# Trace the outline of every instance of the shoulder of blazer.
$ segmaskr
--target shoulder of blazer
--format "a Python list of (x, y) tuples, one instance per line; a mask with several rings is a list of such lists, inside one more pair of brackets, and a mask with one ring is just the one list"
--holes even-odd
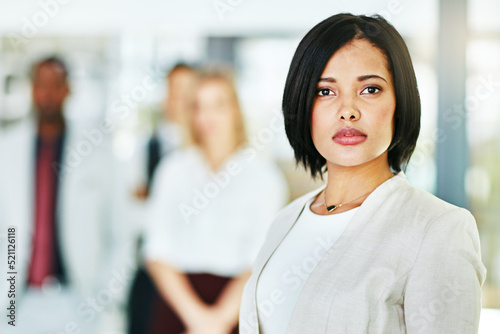
[[(388, 191), (381, 195), (384, 202), (391, 206), (393, 210), (404, 212), (406, 216), (418, 217), (420, 221), (432, 221), (438, 217), (448, 212), (459, 211), (469, 212), (464, 209), (449, 203), (439, 198), (432, 194), (413, 186), (408, 183), (405, 177), (398, 179), (394, 186), (396, 186), (392, 191)], [(378, 205), (385, 205), (382, 203), (378, 203)]]

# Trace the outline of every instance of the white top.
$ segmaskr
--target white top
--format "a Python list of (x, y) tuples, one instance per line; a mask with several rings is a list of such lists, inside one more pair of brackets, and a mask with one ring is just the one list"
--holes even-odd
[(264, 334), (270, 333), (275, 334), (285, 333), (293, 311), (304, 284), (320, 260), (333, 245), (343, 232), (345, 228), (359, 208), (332, 215), (319, 215), (312, 212), (310, 206), (316, 197), (312, 197), (307, 203), (303, 211), (290, 231), (271, 257), (260, 275), (257, 286), (257, 304), (260, 324)]
[(169, 153), (176, 149), (180, 148), (182, 144), (182, 130), (180, 126), (175, 123), (163, 121), (161, 121), (158, 125), (156, 129), (156, 135), (160, 143), (161, 156), (164, 156)]
[(173, 153), (161, 162), (155, 175), (150, 202), (144, 252), (146, 259), (163, 261), (186, 273), (205, 273), (233, 277), (250, 269), (267, 231), (275, 216), (288, 200), (288, 190), (286, 181), (276, 166), (258, 157), (253, 148), (242, 149), (231, 156), (217, 172), (212, 172), (201, 152), (195, 147)]
[[(148, 165), (149, 145), (153, 135), (149, 133), (146, 135), (144, 134), (140, 136), (132, 147), (134, 148), (130, 151), (123, 153), (123, 157), (126, 161), (126, 170), (123, 172), (126, 178), (130, 188), (135, 190), (140, 185), (146, 185), (148, 176)], [(165, 157), (170, 153), (181, 148), (182, 142), (182, 130), (179, 125), (162, 120), (156, 127), (154, 134), (160, 145), (160, 158)]]

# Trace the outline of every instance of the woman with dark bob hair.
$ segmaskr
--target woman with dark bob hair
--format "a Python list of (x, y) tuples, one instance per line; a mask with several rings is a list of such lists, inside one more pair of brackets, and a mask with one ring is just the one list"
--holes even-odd
[(486, 271), (481, 261), (478, 233), (474, 218), (467, 210), (456, 207), (409, 185), (403, 172), (415, 148), (420, 128), (420, 101), (412, 61), (403, 39), (393, 26), (380, 16), (359, 16), (339, 13), (319, 23), (300, 42), (292, 61), (284, 90), (283, 105), (286, 132), (297, 161), (309, 169), (313, 177), (321, 177), (327, 172), (327, 185), (297, 199), (282, 210), (269, 230), (244, 291), (240, 314), (240, 333), (278, 334), (283, 333), (365, 333), (376, 334), (399, 333), (477, 333), (481, 304), (481, 290)]

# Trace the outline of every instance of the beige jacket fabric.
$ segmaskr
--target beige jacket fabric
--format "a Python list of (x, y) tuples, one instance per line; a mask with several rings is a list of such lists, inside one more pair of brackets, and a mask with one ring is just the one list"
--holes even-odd
[[(481, 261), (479, 237), (475, 220), (467, 210), (451, 205), (423, 191), (410, 186), (402, 172), (378, 187), (364, 202), (337, 241), (320, 261), (305, 283), (295, 307), (289, 324), (283, 324), (291, 334), (324, 333), (360, 333), (378, 334), (401, 333), (439, 333), (468, 334), (477, 333), (481, 304), (481, 288), (487, 272)], [(282, 210), (269, 230), (266, 239), (254, 264), (253, 273), (244, 289), (240, 313), (240, 334), (260, 333), (257, 309), (256, 290), (259, 277), (267, 262), (300, 215), (307, 201), (318, 194), (323, 189), (319, 189), (297, 199)], [(275, 307), (280, 307), (277, 300)]]

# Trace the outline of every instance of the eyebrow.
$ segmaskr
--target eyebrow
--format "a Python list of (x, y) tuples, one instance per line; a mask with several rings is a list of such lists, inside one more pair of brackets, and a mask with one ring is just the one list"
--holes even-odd
[[(363, 75), (358, 77), (357, 80), (360, 82), (370, 79), (380, 79), (386, 82), (387, 84), (387, 80), (382, 77), (378, 75), (372, 74), (368, 74), (370, 75)], [(321, 78), (317, 81), (320, 82), (324, 82), (335, 83), (337, 82), (335, 78), (331, 77), (327, 77), (325, 78)]]

